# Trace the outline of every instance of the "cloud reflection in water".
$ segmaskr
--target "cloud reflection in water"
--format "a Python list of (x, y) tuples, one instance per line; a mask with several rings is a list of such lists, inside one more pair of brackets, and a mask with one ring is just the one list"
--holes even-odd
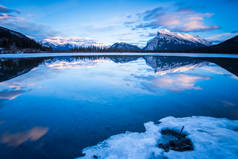
[(153, 85), (159, 88), (166, 89), (172, 91), (181, 91), (194, 89), (197, 90), (202, 89), (198, 86), (195, 86), (195, 83), (200, 80), (210, 80), (210, 77), (199, 76), (195, 75), (181, 74), (170, 74), (172, 75), (165, 76), (158, 78), (157, 78), (152, 81)]
[(35, 127), (31, 129), (30, 130), (16, 133), (12, 134), (7, 133), (3, 135), (0, 141), (1, 141), (1, 143), (7, 144), (9, 146), (15, 146), (15, 147), (20, 145), (24, 143), (24, 142), (31, 141), (36, 141), (43, 137), (48, 131), (48, 128), (44, 127)]
[(19, 96), (25, 92), (26, 91), (20, 90), (16, 90), (12, 89), (14, 90), (10, 89), (12, 90), (4, 90), (0, 92), (0, 99), (11, 100), (15, 99)]

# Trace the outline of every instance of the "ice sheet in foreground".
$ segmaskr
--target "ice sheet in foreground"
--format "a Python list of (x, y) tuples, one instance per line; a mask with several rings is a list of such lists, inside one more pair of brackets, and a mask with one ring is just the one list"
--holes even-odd
[[(154, 124), (153, 122), (149, 122), (145, 124), (146, 131), (144, 133), (128, 132), (121, 134), (113, 136), (101, 143), (95, 146), (89, 147), (84, 149), (83, 152), (85, 156), (77, 159), (91, 159), (95, 158), (102, 159), (162, 159), (166, 158), (171, 159), (184, 159), (182, 158), (191, 159), (234, 159), (238, 159), (238, 121), (232, 121), (225, 119), (219, 119), (207, 117), (194, 117), (180, 118), (168, 117), (160, 120), (161, 124)], [(194, 151), (190, 151), (180, 152), (171, 150), (165, 153), (163, 149), (158, 148), (158, 144), (164, 141), (164, 138), (160, 132), (162, 130), (166, 128), (175, 129), (181, 129), (182, 126), (184, 126), (184, 132), (186, 132), (193, 143), (194, 147)]]

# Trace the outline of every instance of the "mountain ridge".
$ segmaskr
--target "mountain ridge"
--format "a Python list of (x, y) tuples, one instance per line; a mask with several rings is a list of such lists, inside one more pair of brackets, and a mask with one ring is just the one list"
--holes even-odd
[(35, 52), (48, 51), (52, 52), (60, 50), (62, 51), (85, 52), (129, 52), (127, 51), (136, 52), (180, 52), (211, 53), (238, 53), (238, 35), (221, 43), (216, 45), (211, 45), (211, 43), (203, 39), (198, 36), (194, 36), (189, 34), (174, 33), (167, 30), (160, 30), (154, 38), (148, 41), (147, 45), (142, 49), (135, 45), (130, 44), (122, 42), (115, 43), (109, 47), (105, 47), (100, 43), (95, 42), (94, 40), (90, 39), (84, 43), (84, 39), (72, 39), (75, 40), (72, 44), (68, 44), (67, 41), (63, 43), (59, 46), (56, 44), (45, 41), (45, 42), (38, 43), (34, 40), (29, 38), (23, 34), (0, 26), (0, 53), (17, 53), (18, 51), (27, 52)]
[(234, 37), (218, 44), (216, 45), (211, 46), (205, 49), (204, 51), (213, 52), (223, 52), (234, 53), (238, 53), (238, 35)]
[(210, 44), (209, 42), (197, 36), (195, 36), (188, 34), (174, 33), (169, 31), (165, 29), (166, 30), (160, 30), (154, 38), (148, 41), (146, 47), (145, 45), (144, 50), (151, 51), (178, 51), (194, 49), (199, 48), (203, 48), (209, 46)]
[(121, 51), (119, 50), (124, 51), (140, 51), (141, 50), (138, 46), (123, 42), (117, 42), (119, 43), (115, 43), (110, 47), (109, 48), (109, 49), (114, 50), (118, 50)]
[(9, 49), (13, 50), (22, 49), (43, 49), (43, 47), (38, 43), (34, 40), (29, 38), (23, 34), (6, 28), (0, 26), (0, 47), (3, 49)]

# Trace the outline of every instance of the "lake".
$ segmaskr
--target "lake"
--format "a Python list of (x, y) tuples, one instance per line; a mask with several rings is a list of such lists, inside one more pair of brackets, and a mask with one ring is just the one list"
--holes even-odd
[(196, 116), (207, 116), (217, 118), (225, 118), (231, 120), (238, 120), (238, 58), (224, 57), (187, 57), (139, 55), (132, 56), (112, 55), (64, 57), (4, 58), (0, 58), (0, 159), (39, 159), (43, 158), (50, 159), (72, 159), (83, 156), (82, 150), (87, 147), (96, 145), (114, 135), (128, 132), (145, 132), (144, 123), (151, 121), (157, 123), (159, 119), (171, 116), (178, 118)]

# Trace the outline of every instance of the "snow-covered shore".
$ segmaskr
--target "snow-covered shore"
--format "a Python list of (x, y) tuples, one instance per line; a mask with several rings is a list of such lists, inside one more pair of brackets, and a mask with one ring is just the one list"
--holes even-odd
[[(103, 159), (162, 159), (166, 158), (171, 159), (222, 159), (238, 159), (238, 121), (233, 121), (226, 119), (220, 119), (208, 117), (192, 117), (182, 118), (166, 117), (168, 118), (161, 119), (158, 124), (151, 122), (146, 123), (145, 126), (146, 131), (142, 133), (132, 132), (128, 132), (121, 134), (115, 135), (104, 141), (95, 146), (89, 147), (84, 149), (83, 152), (86, 155), (77, 159), (90, 159), (94, 158)], [(177, 130), (179, 131), (184, 125), (184, 131), (192, 142), (195, 150), (180, 152), (171, 150), (167, 152), (157, 146), (159, 145), (157, 144), (165, 142), (166, 138), (161, 134), (161, 130), (168, 129)]]
[(238, 58), (238, 54), (215, 54), (197, 53), (26, 53), (22, 54), (0, 54), (0, 58), (28, 58), (47, 57), (51, 57), (70, 56), (142, 56), (146, 55), (153, 56), (173, 56), (192, 57), (210, 57), (229, 58)]

